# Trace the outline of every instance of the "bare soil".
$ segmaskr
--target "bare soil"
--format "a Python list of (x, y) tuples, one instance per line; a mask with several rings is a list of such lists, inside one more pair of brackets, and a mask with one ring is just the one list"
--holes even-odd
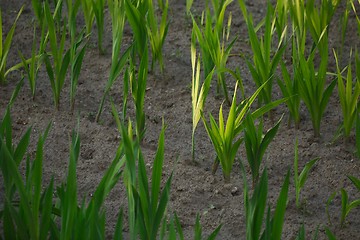
[[(225, 185), (220, 168), (214, 176), (210, 170), (216, 154), (201, 122), (196, 133), (196, 165), (191, 160), (191, 133), (192, 132), (190, 38), (192, 26), (190, 18), (185, 14), (185, 1), (170, 0), (170, 27), (164, 48), (165, 70), (162, 74), (158, 68), (149, 74), (147, 90), (145, 98), (146, 128), (145, 138), (142, 148), (148, 168), (151, 168), (163, 119), (167, 126), (165, 147), (164, 180), (174, 172), (168, 214), (177, 213), (188, 239), (192, 238), (196, 214), (200, 214), (203, 231), (209, 233), (222, 223), (218, 239), (245, 239), (245, 218), (243, 202), (243, 184), (239, 161), (244, 162), (250, 180), (250, 173), (246, 159), (244, 147), (241, 147), (231, 175), (231, 183)], [(109, 14), (106, 12), (104, 45), (107, 52), (103, 55), (99, 55), (97, 47), (96, 25), (86, 53), (76, 97), (75, 114), (70, 113), (69, 100), (69, 80), (62, 91), (60, 110), (56, 111), (53, 104), (50, 83), (44, 67), (40, 70), (37, 86), (36, 99), (32, 100), (29, 85), (25, 83), (11, 111), (13, 122), (13, 135), (17, 141), (32, 125), (32, 138), (30, 155), (34, 155), (37, 136), (45, 130), (47, 125), (52, 121), (52, 127), (45, 146), (44, 173), (44, 182), (46, 186), (53, 175), (57, 185), (65, 180), (68, 162), (70, 135), (80, 119), (81, 153), (77, 168), (79, 192), (79, 198), (90, 198), (112, 160), (120, 140), (119, 133), (110, 111), (110, 105), (107, 101), (100, 123), (96, 123), (94, 119), (109, 73), (111, 61), (111, 27)], [(311, 159), (321, 157), (309, 176), (308, 181), (302, 191), (303, 209), (296, 209), (294, 185), (291, 179), (288, 204), (283, 234), (283, 239), (294, 239), (303, 223), (309, 240), (319, 226), (319, 239), (326, 239), (324, 227), (328, 226), (339, 239), (360, 239), (360, 208), (354, 209), (348, 216), (345, 227), (340, 228), (341, 199), (337, 196), (330, 208), (331, 225), (325, 211), (326, 202), (332, 193), (344, 187), (348, 192), (351, 200), (360, 197), (359, 193), (353, 187), (346, 175), (359, 176), (359, 161), (354, 154), (355, 135), (346, 145), (341, 138), (334, 142), (332, 140), (342, 120), (342, 116), (336, 88), (321, 124), (321, 138), (314, 139), (310, 116), (303, 105), (300, 113), (302, 118), (299, 131), (286, 125), (287, 108), (280, 105), (274, 112), (274, 120), (279, 119), (285, 112), (285, 116), (278, 133), (265, 155), (264, 164), (268, 168), (269, 182), (269, 205), (274, 206), (287, 171), (292, 168), (294, 157), (294, 149), (295, 137), (299, 139), (299, 161), (300, 169)], [(18, 22), (8, 62), (9, 67), (19, 62), (17, 49), (29, 57), (31, 50), (34, 17), (30, 1), (12, 0), (0, 0), (3, 17), (4, 34), (8, 32), (21, 6), (25, 3), (25, 9)], [(251, 55), (251, 49), (247, 40), (247, 31), (237, 2), (233, 1), (229, 8), (233, 15), (232, 36), (240, 36), (233, 49), (234, 56), (230, 56), (229, 67), (240, 67), (246, 92), (248, 96), (254, 91), (255, 86), (244, 61), (238, 54)], [(107, 221), (107, 233), (110, 238), (116, 222), (118, 210), (127, 204), (125, 188), (119, 182), (105, 202)], [(12, 93), (21, 76), (20, 71), (9, 74), (7, 86), (0, 86), (0, 117), (2, 116)], [(347, 63), (349, 50), (360, 44), (354, 15), (350, 13), (349, 26), (344, 48), (343, 64)], [(331, 25), (330, 46), (337, 47), (340, 40), (340, 13), (344, 10), (344, 6), (340, 6)], [(216, 97), (214, 81), (206, 103), (206, 111), (216, 115), (223, 99)], [(247, 5), (257, 23), (266, 13), (266, 1), (256, 0)], [(112, 88), (111, 95), (120, 110), (122, 106), (122, 83), (120, 79)], [(198, 18), (205, 4), (195, 0), (194, 13)], [(131, 29), (127, 27), (125, 33), (125, 45), (130, 43)], [(274, 99), (282, 98), (279, 88), (274, 84)], [(230, 76), (228, 80), (229, 89), (233, 89), (235, 82)], [(334, 71), (334, 60), (331, 54), (329, 71)], [(130, 102), (129, 116), (134, 120), (134, 111)], [(270, 127), (273, 123), (265, 117), (265, 126)], [(84, 26), (84, 22), (79, 15), (78, 26)]]

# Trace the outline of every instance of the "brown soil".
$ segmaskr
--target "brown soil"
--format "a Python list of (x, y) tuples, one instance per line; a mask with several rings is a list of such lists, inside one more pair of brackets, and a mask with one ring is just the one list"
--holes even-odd
[[(174, 174), (171, 190), (171, 198), (168, 210), (169, 215), (176, 211), (181, 221), (187, 239), (191, 239), (196, 213), (200, 214), (204, 233), (210, 233), (219, 223), (223, 225), (217, 239), (245, 239), (245, 219), (243, 201), (243, 183), (238, 161), (234, 165), (230, 184), (225, 184), (220, 170), (214, 175), (210, 172), (215, 153), (203, 126), (199, 124), (196, 134), (196, 164), (191, 163), (191, 131), (192, 127), (191, 90), (190, 36), (192, 25), (190, 19), (185, 13), (185, 1), (170, 0), (170, 28), (164, 49), (165, 71), (161, 74), (158, 68), (149, 75), (145, 102), (146, 122), (146, 134), (142, 149), (149, 169), (152, 163), (163, 118), (167, 126), (166, 135), (166, 150), (163, 179), (166, 179), (173, 170)], [(77, 113), (71, 115), (69, 105), (69, 81), (62, 92), (60, 110), (56, 111), (53, 105), (50, 84), (44, 68), (40, 71), (37, 86), (36, 99), (32, 101), (28, 82), (24, 85), (11, 111), (13, 122), (13, 134), (16, 140), (32, 125), (32, 133), (31, 154), (34, 154), (38, 134), (44, 131), (51, 120), (52, 126), (46, 145), (44, 165), (44, 185), (53, 175), (57, 185), (65, 179), (67, 169), (70, 134), (75, 127), (78, 117), (80, 121), (81, 153), (77, 170), (78, 175), (79, 197), (89, 199), (115, 154), (119, 141), (119, 133), (110, 111), (110, 105), (107, 101), (100, 123), (96, 123), (94, 119), (109, 73), (111, 57), (111, 24), (106, 24), (104, 44), (106, 51), (105, 55), (98, 55), (95, 26), (85, 58), (79, 84), (75, 108)], [(360, 208), (355, 209), (348, 215), (346, 227), (340, 228), (341, 201), (338, 196), (330, 207), (331, 226), (325, 211), (326, 201), (333, 192), (345, 187), (349, 194), (351, 201), (360, 195), (353, 187), (346, 175), (359, 176), (359, 160), (354, 155), (354, 137), (346, 146), (341, 139), (333, 143), (331, 141), (342, 119), (339, 101), (335, 90), (322, 122), (320, 139), (314, 139), (310, 116), (303, 105), (301, 110), (302, 118), (299, 131), (287, 126), (284, 120), (277, 135), (266, 153), (264, 162), (268, 169), (269, 181), (269, 204), (274, 205), (288, 169), (292, 169), (295, 137), (299, 139), (299, 161), (300, 169), (308, 161), (316, 157), (321, 158), (309, 175), (308, 181), (301, 193), (301, 197), (304, 201), (304, 208), (300, 210), (296, 208), (293, 180), (290, 185), (289, 200), (285, 220), (283, 239), (294, 239), (301, 225), (304, 223), (308, 240), (319, 226), (319, 239), (326, 239), (324, 230), (327, 225), (339, 239), (360, 239)], [(21, 50), (26, 56), (30, 56), (34, 19), (30, 1), (17, 1), (0, 0), (3, 17), (4, 33), (7, 33), (20, 7), (25, 3), (25, 9), (18, 22), (7, 66), (11, 66), (19, 61), (17, 50)], [(233, 49), (233, 53), (251, 54), (247, 39), (247, 31), (237, 2), (235, 0), (229, 8), (233, 14), (232, 34), (240, 36)], [(115, 225), (119, 208), (127, 204), (125, 191), (122, 185), (117, 184), (105, 203), (107, 214), (107, 231), (110, 236)], [(2, 116), (16, 84), (21, 76), (21, 72), (14, 72), (8, 76), (8, 84), (0, 87), (0, 111)], [(230, 68), (238, 66), (241, 71), (246, 92), (249, 96), (254, 90), (254, 84), (243, 59), (234, 55), (229, 61)], [(344, 51), (344, 59), (343, 63), (347, 63), (347, 57), (351, 47), (359, 46), (359, 37), (356, 33), (355, 17), (351, 13)], [(215, 98), (215, 81), (206, 102), (206, 112), (217, 113), (223, 99)], [(340, 15), (343, 5), (336, 15), (331, 30), (331, 47), (336, 47), (340, 38)], [(248, 6), (256, 22), (265, 14), (266, 2), (258, 0)], [(122, 85), (119, 80), (110, 92), (120, 111), (122, 105)], [(285, 106), (279, 106), (274, 113), (274, 119), (279, 119), (287, 110)], [(244, 147), (239, 150), (238, 158), (247, 166)], [(195, 15), (199, 16), (204, 6), (195, 2), (194, 9)], [(274, 84), (274, 99), (282, 97), (278, 87)], [(128, 43), (131, 36), (131, 32), (128, 27), (124, 34)], [(228, 77), (229, 89), (233, 89), (234, 80)], [(131, 108), (128, 115), (134, 120), (134, 112)], [(330, 66), (334, 71), (334, 61), (331, 55)], [(110, 23), (110, 18), (106, 12), (106, 23)], [(271, 126), (270, 120), (266, 119), (266, 127)], [(84, 26), (83, 20), (79, 19), (79, 25)]]

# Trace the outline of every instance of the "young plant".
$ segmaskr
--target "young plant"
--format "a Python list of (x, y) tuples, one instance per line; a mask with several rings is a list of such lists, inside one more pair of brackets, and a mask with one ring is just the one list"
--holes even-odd
[[(344, 226), (347, 215), (349, 214), (351, 210), (359, 206), (360, 206), (360, 199), (357, 199), (349, 203), (349, 199), (347, 191), (343, 188), (340, 190), (341, 196), (341, 201), (342, 205), (341, 208), (341, 213), (340, 222), (342, 227)], [(338, 193), (339, 192), (335, 192), (331, 194), (327, 201), (326, 208), (326, 212), (330, 223), (331, 225), (331, 220), (329, 212), (329, 207), (331, 203)], [(348, 176), (348, 177), (352, 182), (358, 191), (360, 191), (360, 179), (357, 178), (353, 176)]]
[(252, 182), (254, 187), (258, 181), (260, 174), (260, 168), (263, 157), (268, 146), (271, 142), (275, 136), (279, 128), (282, 118), (280, 118), (278, 122), (264, 134), (263, 131), (263, 121), (261, 120), (257, 128), (254, 123), (254, 119), (251, 114), (248, 114), (244, 123), (244, 139), (246, 151), (247, 160), (250, 166), (251, 171), (252, 175)]
[(151, 179), (151, 187), (149, 186), (147, 174), (143, 156), (139, 147), (139, 143), (138, 139), (133, 140), (132, 128), (131, 120), (127, 129), (122, 123), (121, 125), (121, 132), (126, 162), (123, 180), (127, 191), (129, 215), (129, 223), (130, 239), (137, 239), (139, 235), (143, 239), (156, 239), (158, 235), (163, 218), (167, 215), (165, 213), (169, 197), (172, 175), (168, 178), (162, 191), (160, 189), (164, 157), (164, 139), (165, 127), (163, 125), (160, 135), (157, 150), (154, 161)]
[(327, 72), (328, 58), (327, 51), (323, 50), (319, 52), (321, 55), (319, 68), (316, 71), (314, 62), (315, 54), (315, 50), (311, 53), (308, 59), (305, 59), (305, 56), (300, 54), (299, 57), (299, 61), (301, 72), (301, 77), (299, 82), (300, 90), (300, 95), (310, 113), (315, 137), (320, 137), (320, 130), (321, 120), (325, 111), (331, 95), (336, 84), (335, 80), (331, 81), (327, 87), (326, 84), (326, 76)]
[(23, 11), (24, 5), (19, 11), (15, 20), (12, 26), (7, 34), (5, 38), (5, 41), (3, 43), (3, 34), (2, 17), (2, 13), (0, 9), (0, 85), (2, 85), (6, 83), (6, 78), (9, 73), (20, 68), (23, 64), (21, 63), (14, 66), (8, 69), (7, 68), (7, 60), (10, 48), (12, 43), (12, 39), (15, 31), (17, 21)]
[(213, 71), (209, 73), (200, 88), (200, 56), (196, 60), (196, 51), (195, 40), (196, 42), (194, 31), (192, 35), (191, 48), (191, 52), (192, 74), (192, 122), (192, 160), (195, 161), (195, 132), (197, 125), (200, 120), (201, 116), (201, 112), (203, 111), (205, 103), (208, 93), (213, 73)]
[(55, 24), (52, 13), (51, 15), (48, 1), (46, 1), (44, 7), (44, 12), (46, 19), (48, 30), (50, 45), (51, 55), (53, 60), (53, 64), (51, 64), (50, 57), (49, 53), (45, 53), (44, 58), (46, 68), (50, 81), (53, 94), (54, 104), (56, 109), (59, 110), (60, 99), (60, 95), (65, 81), (67, 69), (69, 65), (70, 59), (70, 50), (65, 51), (66, 24), (64, 24), (61, 37), (59, 43), (58, 40), (57, 33), (55, 28)]
[(84, 17), (85, 22), (86, 32), (87, 35), (91, 33), (95, 17), (93, 6), (93, 0), (81, 0), (81, 4), (82, 10)]
[(99, 107), (96, 117), (96, 122), (100, 121), (100, 118), (106, 98), (109, 92), (115, 81), (119, 76), (121, 72), (128, 60), (132, 48), (132, 44), (123, 54), (120, 54), (122, 43), (124, 26), (125, 24), (125, 5), (124, 0), (118, 0), (114, 1), (109, 1), (109, 10), (111, 15), (112, 21), (112, 59), (110, 72), (109, 76)]
[[(215, 120), (210, 113), (210, 124), (205, 120), (204, 116), (202, 116), (205, 127), (208, 134), (211, 140), (217, 155), (217, 159), (215, 163), (220, 162), (223, 172), (225, 182), (230, 182), (230, 175), (235, 158), (239, 147), (243, 139), (239, 138), (238, 134), (235, 130), (237, 125), (236, 106), (236, 95), (237, 85), (236, 85), (232, 102), (231, 106), (229, 111), (228, 118), (225, 126), (223, 114), (223, 108), (221, 104), (219, 115), (219, 123), (217, 124)], [(253, 101), (249, 101), (246, 108), (244, 108), (244, 112), (247, 111), (252, 102)]]
[(265, 223), (265, 228), (262, 232), (266, 206), (267, 205), (268, 185), (268, 179), (266, 167), (259, 181), (256, 185), (252, 195), (250, 198), (249, 191), (249, 187), (247, 183), (245, 171), (243, 165), (241, 165), (243, 174), (244, 190), (244, 203), (246, 218), (246, 239), (248, 240), (259, 239), (280, 240), (282, 235), (282, 231), (287, 203), (289, 184), (290, 175), (288, 171), (277, 201), (275, 211), (272, 218), (270, 212), (270, 206), (268, 209), (266, 218)]
[(223, 93), (226, 101), (231, 106), (225, 79), (225, 73), (226, 65), (231, 49), (237, 38), (234, 38), (225, 48), (225, 43), (229, 38), (232, 15), (229, 15), (227, 27), (224, 27), (224, 19), (227, 6), (232, 2), (232, 0), (222, 1), (220, 5), (218, 1), (211, 1), (214, 9), (214, 14), (212, 15), (210, 11), (210, 8), (207, 3), (205, 14), (205, 24), (201, 30), (193, 17), (193, 32), (194, 32), (200, 47), (204, 70), (204, 75), (208, 76), (215, 66), (217, 70), (217, 94)]
[[(148, 52), (146, 48), (142, 56), (139, 68), (135, 73), (135, 68), (132, 64), (132, 60), (130, 66), (131, 70), (130, 75), (130, 82), (131, 94), (133, 98), (135, 106), (136, 120), (136, 134), (140, 141), (143, 139), (145, 132), (145, 119), (144, 104), (146, 88), (147, 81), (148, 67)], [(137, 71), (137, 77), (135, 76)]]
[[(354, 125), (357, 113), (358, 103), (359, 98), (360, 94), (360, 74), (353, 84), (353, 76), (352, 74), (351, 59), (347, 67), (342, 71), (340, 69), (337, 55), (334, 50), (335, 61), (336, 59), (337, 73), (338, 92), (344, 120), (343, 121), (343, 130), (345, 138), (348, 139), (350, 136), (351, 131)], [(341, 73), (347, 69), (347, 73), (345, 77)], [(358, 59), (357, 52), (356, 54), (356, 59)], [(351, 53), (350, 55), (350, 60), (351, 58)], [(345, 84), (343, 83), (345, 79)]]
[(300, 208), (301, 207), (300, 198), (300, 192), (307, 180), (308, 174), (314, 165), (319, 159), (320, 158), (316, 158), (306, 163), (299, 176), (298, 169), (298, 139), (296, 139), (295, 146), (294, 166), (294, 180), (295, 186), (296, 200), (296, 204), (297, 208)]
[(81, 69), (85, 53), (87, 42), (84, 43), (85, 37), (82, 31), (77, 37), (76, 26), (76, 18), (80, 4), (80, 0), (66, 0), (68, 10), (69, 22), (68, 24), (70, 36), (70, 104), (71, 112), (74, 112), (75, 100), (76, 92)]
[(92, 9), (95, 16), (96, 23), (97, 27), (98, 37), (98, 47), (100, 55), (105, 53), (105, 48), (104, 50), (103, 45), (104, 25), (104, 14), (105, 4), (105, 0), (91, 0), (92, 2)]
[(151, 46), (152, 58), (151, 71), (153, 71), (154, 67), (156, 61), (158, 61), (160, 66), (160, 71), (162, 72), (164, 68), (163, 57), (162, 49), (167, 35), (169, 23), (167, 19), (169, 6), (168, 0), (166, 0), (164, 7), (162, 9), (162, 13), (161, 20), (158, 27), (156, 16), (154, 9), (154, 5), (152, 0), (146, 0), (150, 2), (148, 4), (147, 21), (147, 26), (146, 24), (148, 37)]
[(41, 53), (37, 54), (36, 49), (36, 29), (34, 26), (33, 41), (31, 53), (31, 58), (28, 60), (26, 60), (22, 53), (19, 51), (20, 58), (21, 58), (23, 65), (25, 71), (28, 79), (31, 92), (31, 93), (33, 100), (35, 99), (36, 87), (36, 83), (38, 75), (38, 72), (40, 68), (42, 55)]
[[(345, 222), (345, 220), (350, 211), (355, 208), (359, 206), (360, 206), (360, 199), (357, 199), (351, 202), (349, 202), (348, 194), (346, 190), (343, 187), (341, 190), (341, 191), (342, 212), (341, 213), (341, 226), (344, 226)], [(348, 176), (348, 177), (352, 182), (354, 185), (358, 190), (360, 193), (360, 179), (357, 178), (352, 176)]]
[(275, 28), (274, 13), (271, 4), (268, 3), (266, 15), (264, 21), (264, 36), (259, 38), (256, 33), (257, 29), (254, 25), (252, 17), (247, 11), (244, 0), (239, 0), (240, 7), (246, 21), (251, 46), (253, 53), (253, 59), (251, 63), (248, 59), (247, 64), (250, 70), (253, 79), (257, 87), (259, 87), (268, 81), (269, 81), (263, 89), (259, 96), (259, 105), (264, 103), (267, 104), (272, 101), (272, 92), (273, 80), (275, 77), (275, 72), (283, 54), (286, 46), (285, 38), (286, 26), (282, 33), (281, 37), (278, 41), (278, 46), (274, 53), (272, 53), (273, 32)]

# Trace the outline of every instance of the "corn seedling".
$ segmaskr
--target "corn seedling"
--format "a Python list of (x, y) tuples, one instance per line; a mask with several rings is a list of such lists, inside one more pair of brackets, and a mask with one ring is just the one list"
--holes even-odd
[(27, 130), (19, 142), (17, 146), (13, 145), (12, 134), (12, 126), (10, 112), (10, 104), (6, 111), (3, 119), (0, 123), (0, 166), (5, 189), (5, 202), (0, 211), (0, 215), (4, 226), (4, 235), (5, 239), (19, 238), (24, 239), (46, 239), (48, 232), (52, 226), (49, 223), (52, 206), (53, 180), (49, 185), (41, 194), (42, 186), (42, 174), (43, 148), (50, 126), (47, 129), (44, 134), (39, 136), (35, 158), (30, 167), (30, 156), (27, 156), (25, 182), (19, 171), (19, 166), (26, 154), (30, 141), (31, 127)]
[(225, 43), (229, 38), (232, 15), (229, 15), (227, 27), (224, 27), (224, 19), (227, 6), (232, 2), (232, 0), (222, 1), (221, 5), (218, 1), (212, 1), (214, 10), (213, 16), (210, 11), (210, 8), (207, 3), (205, 14), (205, 25), (201, 30), (193, 17), (193, 31), (198, 41), (201, 52), (204, 70), (204, 75), (208, 76), (215, 66), (217, 70), (217, 94), (223, 93), (226, 101), (230, 106), (231, 104), (228, 96), (228, 92), (225, 79), (225, 72), (227, 60), (230, 54), (231, 49), (237, 38), (234, 38), (225, 48)]
[(289, 184), (290, 175), (288, 171), (277, 201), (275, 211), (272, 218), (270, 212), (270, 206), (268, 209), (266, 218), (265, 223), (265, 228), (262, 232), (266, 206), (267, 205), (268, 185), (268, 177), (266, 167), (262, 174), (260, 180), (256, 185), (251, 198), (249, 195), (249, 187), (247, 183), (245, 171), (243, 165), (241, 165), (242, 170), (243, 174), (244, 190), (244, 203), (246, 218), (246, 239), (248, 240), (259, 239), (280, 240), (281, 238), (284, 219), (287, 203)]
[(36, 47), (36, 30), (34, 26), (34, 32), (32, 48), (31, 53), (31, 58), (27, 60), (25, 58), (21, 52), (19, 50), (19, 54), (23, 64), (24, 69), (26, 73), (28, 79), (31, 92), (31, 93), (33, 100), (35, 99), (36, 87), (36, 83), (38, 75), (38, 72), (40, 68), (41, 64), (41, 56), (40, 52), (37, 56)]
[[(146, 16), (148, 9), (148, 1), (135, 1), (133, 4), (133, 1), (129, 0), (125, 0), (125, 11), (127, 19), (130, 25), (133, 32), (135, 49), (140, 59), (142, 55), (147, 47), (148, 35), (147, 29)], [(136, 60), (135, 58), (132, 60)]]
[(106, 98), (111, 88), (115, 81), (119, 76), (121, 72), (128, 60), (132, 47), (131, 45), (123, 54), (120, 54), (122, 43), (124, 26), (125, 24), (125, 4), (123, 0), (118, 0), (116, 1), (109, 1), (109, 10), (111, 15), (112, 21), (112, 59), (110, 72), (109, 76), (99, 107), (95, 120), (98, 122), (100, 118)]
[[(340, 190), (341, 198), (341, 213), (340, 222), (342, 227), (344, 226), (347, 215), (349, 214), (351, 210), (359, 206), (360, 206), (360, 199), (357, 199), (349, 203), (349, 199), (347, 191), (343, 188)], [(326, 206), (326, 211), (328, 218), (330, 225), (331, 223), (329, 211), (329, 207), (333, 200), (336, 196), (338, 192), (333, 192), (329, 198), (328, 198)], [(357, 178), (353, 176), (348, 176), (348, 177), (354, 185), (359, 192), (360, 190), (360, 179)]]
[[(353, 84), (353, 77), (352, 72), (351, 61), (345, 69), (341, 71), (339, 65), (338, 58), (336, 53), (334, 50), (335, 61), (336, 59), (337, 73), (337, 80), (338, 92), (343, 115), (343, 130), (345, 138), (348, 139), (356, 119), (358, 104), (360, 93), (360, 78), (356, 79)], [(346, 69), (347, 71), (346, 76), (341, 75)], [(345, 79), (345, 84), (343, 83)], [(358, 59), (358, 56), (355, 57)], [(351, 53), (350, 58), (351, 60)]]
[(272, 101), (272, 92), (273, 80), (275, 77), (275, 72), (278, 65), (285, 50), (286, 45), (285, 38), (286, 27), (284, 29), (278, 42), (278, 47), (272, 55), (273, 32), (275, 27), (274, 14), (273, 9), (270, 3), (268, 3), (266, 15), (264, 21), (264, 36), (259, 38), (257, 35), (257, 27), (255, 27), (251, 15), (247, 11), (245, 4), (243, 0), (239, 0), (240, 7), (245, 19), (247, 26), (251, 48), (253, 52), (253, 58), (252, 62), (247, 59), (247, 64), (250, 70), (253, 79), (257, 87), (259, 87), (268, 81), (269, 81), (263, 89), (259, 96), (259, 106), (264, 103), (267, 104)]
[(105, 49), (103, 48), (103, 44), (104, 26), (104, 16), (105, 0), (91, 0), (92, 2), (92, 9), (95, 16), (96, 23), (97, 27), (98, 37), (98, 47), (100, 55), (105, 53)]
[[(290, 3), (288, 1), (284, 0), (278, 0), (276, 4), (276, 6), (275, 10), (276, 16), (274, 20), (275, 21), (275, 25), (278, 37), (278, 39), (281, 39), (284, 32), (285, 36), (288, 23), (288, 19), (289, 7)], [(284, 38), (286, 39), (286, 35)]]
[(72, 112), (74, 111), (75, 99), (78, 82), (87, 44), (88, 43), (83, 43), (85, 38), (84, 32), (80, 33), (77, 37), (76, 28), (76, 18), (80, 4), (80, 0), (66, 0), (68, 10), (69, 22), (68, 24), (70, 36), (70, 107)]
[(316, 158), (306, 163), (303, 169), (299, 175), (298, 170), (298, 139), (296, 139), (295, 146), (294, 166), (294, 180), (295, 186), (296, 200), (296, 204), (297, 208), (300, 208), (301, 207), (300, 198), (300, 192), (307, 180), (308, 174), (309, 172), (317, 161), (320, 159), (318, 158)]
[(284, 97), (289, 98), (286, 102), (289, 111), (289, 115), (288, 126), (290, 126), (292, 119), (294, 122), (295, 128), (299, 130), (300, 124), (300, 107), (299, 84), (299, 66), (294, 63), (293, 64), (293, 72), (294, 70), (293, 76), (291, 76), (288, 70), (283, 62), (281, 64), (282, 77), (283, 81), (282, 82), (279, 78), (278, 80), (278, 84), (282, 93)]
[(266, 150), (268, 146), (271, 142), (275, 136), (279, 128), (282, 118), (280, 118), (278, 122), (264, 134), (263, 131), (263, 121), (261, 120), (257, 128), (254, 123), (254, 120), (251, 114), (248, 114), (244, 123), (244, 139), (246, 151), (247, 160), (250, 166), (251, 171), (252, 175), (252, 179), (253, 187), (257, 183), (260, 175), (260, 167)]
[(162, 9), (162, 13), (161, 20), (158, 27), (156, 16), (154, 9), (154, 5), (152, 0), (146, 0), (150, 2), (148, 2), (148, 11), (146, 16), (147, 24), (147, 30), (148, 38), (150, 43), (152, 55), (152, 60), (151, 69), (153, 72), (155, 62), (157, 61), (159, 62), (161, 73), (164, 69), (163, 56), (162, 49), (167, 35), (169, 23), (167, 19), (169, 6), (168, 0), (166, 0), (164, 7)]
[[(360, 37), (360, 19), (358, 14), (357, 13), (356, 8), (354, 2), (355, 1), (351, 1), (351, 6), (354, 13), (356, 17), (357, 21), (358, 33)], [(360, 4), (360, 1), (358, 0), (358, 4)]]
[[(243, 139), (238, 137), (238, 133), (235, 131), (237, 124), (240, 119), (238, 121), (236, 114), (236, 94), (237, 86), (236, 86), (231, 106), (229, 111), (228, 118), (225, 125), (224, 121), (223, 112), (223, 106), (220, 107), (219, 118), (218, 125), (212, 115), (210, 113), (210, 124), (205, 120), (204, 116), (202, 116), (205, 127), (208, 134), (211, 140), (217, 155), (217, 159), (215, 163), (220, 162), (223, 172), (224, 179), (226, 182), (230, 182), (230, 175), (235, 158), (239, 147), (243, 140)], [(253, 102), (249, 101), (247, 108)], [(249, 109), (244, 108), (244, 112)]]
[(315, 137), (320, 137), (320, 126), (322, 117), (325, 111), (331, 95), (336, 84), (336, 81), (334, 80), (326, 87), (326, 76), (328, 61), (328, 56), (326, 50), (319, 52), (321, 53), (320, 66), (316, 71), (314, 62), (315, 54), (315, 50), (311, 53), (308, 59), (305, 59), (305, 56), (300, 54), (299, 57), (299, 62), (301, 71), (301, 75), (299, 83), (300, 88), (300, 95), (310, 113)]
[[(131, 69), (130, 76), (130, 82), (131, 94), (133, 98), (135, 106), (136, 120), (136, 134), (140, 141), (143, 139), (145, 132), (145, 119), (144, 104), (146, 88), (148, 71), (148, 52), (146, 48), (142, 56), (138, 71), (136, 71), (134, 67), (131, 60), (130, 69)], [(138, 73), (136, 78), (136, 72)]]
[[(196, 220), (194, 228), (194, 240), (200, 240), (204, 239), (202, 232), (202, 227), (201, 227), (199, 214), (197, 214)], [(222, 226), (223, 225), (220, 225), (205, 239), (210, 240), (215, 240)]]
[(6, 82), (6, 78), (9, 73), (22, 67), (22, 63), (16, 65), (8, 69), (7, 68), (7, 59), (12, 42), (12, 40), (15, 30), (17, 21), (20, 16), (22, 12), (24, 7), (22, 7), (19, 11), (15, 20), (12, 26), (7, 34), (5, 38), (5, 41), (3, 43), (3, 35), (2, 16), (2, 12), (0, 8), (0, 84), (5, 84)]
[(51, 64), (50, 57), (49, 53), (45, 53), (44, 58), (46, 68), (50, 81), (53, 94), (54, 104), (56, 109), (59, 110), (60, 96), (65, 80), (68, 66), (70, 61), (70, 50), (65, 51), (66, 28), (66, 24), (64, 24), (61, 37), (59, 43), (58, 40), (57, 34), (56, 32), (54, 19), (52, 14), (51, 14), (48, 1), (46, 1), (44, 7), (44, 12), (46, 19), (48, 30), (50, 44), (51, 54), (53, 60), (53, 64)]
[(200, 120), (201, 116), (201, 112), (203, 111), (205, 103), (208, 93), (213, 73), (213, 71), (209, 73), (200, 88), (200, 56), (196, 60), (196, 51), (195, 40), (196, 42), (194, 31), (192, 35), (191, 48), (191, 52), (192, 74), (192, 120), (193, 125), (192, 130), (192, 160), (195, 161), (195, 132), (197, 125)]
[(358, 112), (356, 119), (356, 154), (359, 159), (360, 159), (360, 117)]
[(81, 4), (82, 10), (84, 17), (85, 22), (86, 32), (87, 35), (91, 33), (95, 17), (93, 6), (93, 0), (81, 0)]
[(189, 16), (190, 12), (193, 2), (193, 0), (186, 0), (186, 12)]
[(137, 239), (139, 235), (141, 239), (156, 239), (159, 233), (162, 221), (165, 216), (165, 213), (169, 197), (172, 175), (168, 178), (162, 191), (160, 188), (164, 156), (164, 137), (165, 129), (164, 124), (160, 134), (157, 151), (155, 156), (152, 174), (151, 189), (148, 182), (146, 169), (143, 157), (139, 145), (138, 139), (133, 140), (131, 120), (127, 128), (121, 123), (121, 132), (126, 162), (124, 173), (124, 183), (127, 191), (129, 215), (128, 219), (129, 223), (130, 239)]

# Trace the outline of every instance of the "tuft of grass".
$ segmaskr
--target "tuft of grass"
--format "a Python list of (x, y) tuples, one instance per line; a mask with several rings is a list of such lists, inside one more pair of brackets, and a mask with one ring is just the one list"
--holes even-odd
[(93, 0), (80, 0), (81, 2), (81, 6), (84, 17), (86, 30), (86, 34), (90, 34), (92, 31), (93, 24), (95, 19), (95, 15), (93, 7)]
[(92, 6), (91, 8), (95, 16), (96, 26), (97, 26), (98, 40), (98, 45), (99, 53), (101, 54), (105, 54), (105, 49), (103, 48), (104, 22), (105, 1), (106, 0), (89, 0), (92, 2)]

